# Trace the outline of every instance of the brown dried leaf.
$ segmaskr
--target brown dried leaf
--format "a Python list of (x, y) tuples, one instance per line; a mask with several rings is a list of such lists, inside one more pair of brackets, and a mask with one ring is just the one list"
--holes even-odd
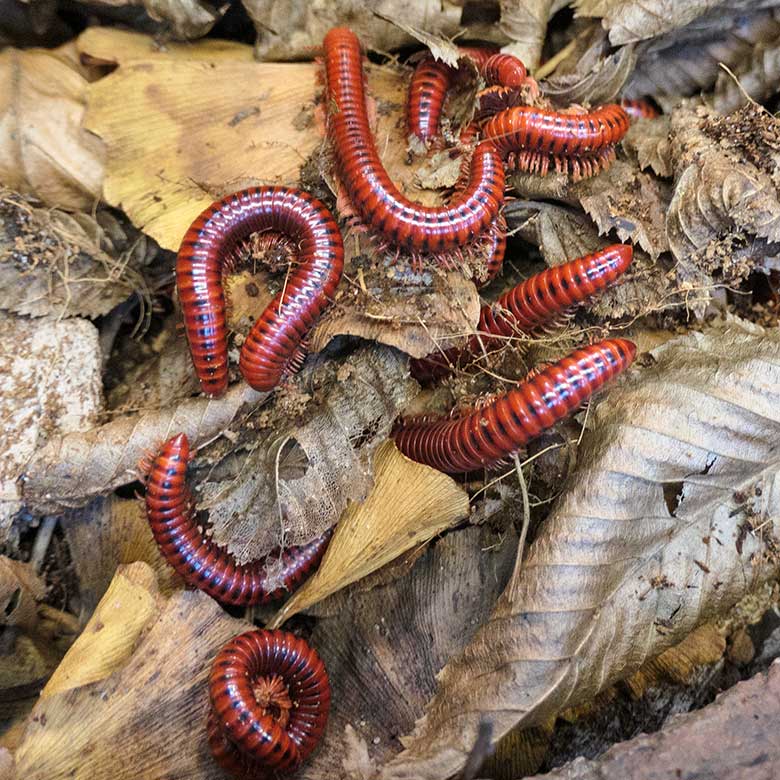
[[(177, 592), (163, 605), (155, 604), (154, 577), (149, 571), (130, 582), (126, 570), (116, 576), (124, 610), (113, 610), (110, 589), (97, 611), (112, 622), (102, 630), (86, 631), (65, 659), (70, 676), (63, 681), (70, 690), (53, 691), (37, 703), (29, 719), (23, 740), (16, 753), (17, 777), (32, 780), (111, 778), (115, 780), (158, 780), (163, 776), (197, 777), (201, 780), (224, 780), (224, 773), (211, 758), (205, 734), (208, 699), (207, 680), (212, 660), (223, 644), (252, 625), (229, 617), (214, 601), (201, 592)], [(98, 679), (85, 685), (74, 656), (98, 663), (104, 656), (110, 659), (103, 668), (85, 667), (86, 677)], [(138, 633), (142, 614), (148, 615), (147, 629)], [(141, 572), (144, 564), (129, 567)]]
[(660, 177), (670, 177), (672, 173), (671, 146), (669, 137), (670, 129), (670, 119), (666, 115), (653, 119), (642, 119), (634, 121), (622, 142), (622, 147), (628, 154), (636, 157), (639, 167), (643, 170), (649, 167)]
[(45, 594), (45, 584), (35, 571), (33, 566), (4, 556), (0, 556), (0, 625), (17, 627), (27, 632), (33, 631), (38, 624), (37, 603)]
[(24, 51), (10, 48), (0, 52), (0, 181), (10, 189), (34, 195), (49, 205), (89, 212), (101, 195), (103, 176), (103, 147), (99, 140), (82, 128), (87, 80), (67, 59), (56, 52), (32, 49)]
[(643, 248), (654, 259), (669, 249), (666, 233), (666, 212), (670, 197), (669, 186), (649, 174), (640, 172), (631, 164), (618, 160), (605, 173), (574, 185), (570, 191), (580, 202), (583, 208), (596, 223), (601, 234), (615, 231), (621, 241), (629, 241)]
[(19, 507), (21, 489), (17, 480), (31, 458), (35, 458), (47, 438), (65, 435), (80, 435), (79, 431), (95, 424), (102, 407), (102, 371), (97, 329), (86, 320), (72, 319), (53, 322), (14, 317), (0, 312), (0, 359), (7, 370), (0, 375), (0, 410), (4, 421), (0, 442), (0, 535), (4, 540), (7, 521)]
[(142, 6), (153, 20), (160, 22), (163, 30), (177, 39), (194, 39), (206, 35), (224, 14), (230, 4), (226, 3), (216, 8), (203, 0), (93, 0), (94, 5), (126, 9), (133, 6)]
[(656, 351), (654, 365), (630, 375), (596, 411), (593, 432), (586, 436), (578, 456), (580, 465), (527, 553), (522, 569), (503, 594), (489, 622), (482, 627), (467, 649), (441, 671), (437, 693), (411, 737), (403, 740), (406, 751), (384, 768), (381, 777), (423, 780), (451, 775), (465, 763), (481, 722), (490, 722), (496, 740), (514, 726), (539, 724), (563, 708), (586, 701), (686, 636), (696, 625), (724, 612), (743, 595), (780, 569), (775, 522), (780, 512), (777, 478), (780, 466), (776, 443), (780, 430), (780, 338), (777, 333), (733, 322), (707, 334), (696, 333), (666, 343)]
[(258, 442), (223, 481), (206, 481), (200, 487), (200, 507), (210, 510), (214, 541), (225, 546), (241, 561), (260, 558), (275, 546), (306, 543), (335, 524), (349, 502), (365, 500), (373, 484), (372, 454), (386, 439), (396, 417), (417, 391), (417, 385), (409, 379), (406, 358), (399, 353), (386, 348), (368, 347), (357, 352), (342, 364), (325, 363), (317, 370), (301, 375), (301, 385), (320, 384), (319, 402), (306, 411), (305, 418), (292, 421), (285, 415), (270, 431), (272, 441)]
[(651, 95), (660, 99), (666, 109), (670, 109), (678, 97), (709, 89), (722, 72), (720, 62), (733, 68), (750, 59), (753, 49), (763, 42), (776, 41), (780, 28), (774, 12), (760, 11), (750, 14), (721, 7), (698, 19), (691, 25), (659, 37), (638, 46), (638, 55), (636, 69), (629, 79), (624, 94), (628, 97), (640, 97)]
[(682, 269), (694, 278), (710, 278), (714, 273), (728, 283), (743, 278), (767, 255), (766, 241), (773, 242), (780, 240), (780, 204), (777, 187), (780, 180), (780, 125), (774, 117), (751, 104), (724, 118), (702, 107), (681, 106), (671, 117), (672, 152), (675, 174), (675, 189), (666, 220), (670, 247)]
[(322, 655), (331, 680), (333, 706), (323, 744), (300, 774), (306, 780), (330, 780), (344, 776), (347, 761), (354, 767), (349, 779), (375, 777), (375, 773), (362, 774), (398, 751), (397, 735), (407, 732), (422, 713), (425, 703), (435, 691), (435, 676), (450, 657), (462, 649), (486, 617), (511, 573), (517, 536), (511, 528), (499, 535), (482, 526), (445, 534), (411, 563), (389, 566), (318, 604), (313, 610), (318, 619), (311, 641)]
[(500, 0), (501, 16), (500, 28), (513, 42), (504, 47), (504, 51), (520, 58), (528, 69), (533, 72), (539, 64), (546, 34), (548, 22), (553, 12), (553, 0)]
[(719, 74), (714, 89), (713, 107), (720, 113), (727, 114), (744, 104), (748, 99), (746, 95), (758, 102), (764, 102), (777, 92), (780, 81), (780, 29), (776, 38), (768, 42), (760, 42), (755, 45), (749, 57), (734, 68), (734, 76), (724, 71)]
[(277, 628), (290, 617), (382, 567), (411, 548), (421, 546), (456, 522), (468, 516), (469, 502), (467, 493), (449, 477), (428, 467), (411, 461), (399, 453), (394, 444), (388, 441), (377, 450), (374, 462), (374, 486), (364, 502), (351, 504), (341, 516), (320, 568), (293, 596), (276, 615), (271, 625)]
[(3, 308), (18, 314), (36, 317), (47, 316), (55, 317), (82, 316), (94, 318), (105, 314), (144, 284), (140, 276), (127, 261), (109, 254), (93, 239), (96, 235), (105, 244), (109, 243), (98, 223), (88, 214), (72, 216), (60, 210), (39, 208), (10, 190), (0, 188), (0, 292)]
[(434, 58), (454, 67), (458, 65), (459, 54), (457, 46), (446, 38), (428, 33), (423, 29), (409, 25), (399, 17), (376, 10), (375, 15), (397, 27), (415, 40), (427, 47)]
[(53, 437), (36, 451), (25, 470), (23, 492), (24, 501), (35, 511), (50, 513), (85, 505), (91, 498), (108, 493), (117, 487), (139, 478), (138, 463), (148, 453), (155, 453), (166, 439), (175, 433), (184, 432), (196, 448), (215, 438), (240, 414), (262, 403), (269, 394), (256, 392), (242, 382), (231, 387), (223, 398), (217, 399), (198, 398), (186, 400), (171, 408), (124, 416), (96, 428)]

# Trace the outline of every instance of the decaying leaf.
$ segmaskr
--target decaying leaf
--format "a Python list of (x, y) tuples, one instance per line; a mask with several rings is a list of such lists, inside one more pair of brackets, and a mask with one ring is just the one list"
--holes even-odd
[(42, 599), (45, 593), (45, 583), (36, 573), (31, 565), (0, 555), (0, 626), (14, 626), (29, 633), (34, 630), (38, 623), (37, 602)]
[(100, 141), (82, 128), (87, 80), (66, 56), (59, 56), (57, 51), (33, 50), (24, 51), (10, 48), (0, 53), (0, 181), (8, 188), (33, 195), (50, 205), (68, 209), (90, 211), (94, 203), (100, 198), (103, 178), (103, 153)]
[(92, 318), (105, 314), (143, 285), (143, 279), (125, 258), (111, 256), (98, 242), (109, 243), (102, 229), (92, 217), (86, 214), (70, 215), (60, 210), (41, 208), (3, 187), (0, 191), (0, 292), (2, 296), (2, 308), (21, 315), (62, 317), (81, 316)]
[(196, 448), (220, 435), (236, 416), (260, 404), (269, 394), (256, 392), (243, 383), (235, 385), (220, 399), (195, 398), (186, 400), (170, 408), (124, 416), (90, 430), (83, 424), (71, 433), (51, 437), (44, 446), (39, 447), (25, 469), (23, 491), (25, 503), (36, 511), (51, 513), (85, 505), (93, 497), (106, 494), (118, 486), (131, 482), (139, 478), (138, 463), (149, 453), (156, 453), (163, 442), (175, 433), (184, 432)]
[(780, 134), (777, 120), (759, 107), (749, 104), (726, 118), (700, 107), (682, 106), (671, 117), (672, 153), (675, 175), (675, 188), (667, 218), (667, 231), (670, 247), (677, 260), (680, 278), (688, 277), (692, 285), (709, 283), (712, 277), (730, 283), (744, 278), (769, 255), (776, 255), (779, 249), (766, 243), (780, 241), (780, 204), (777, 187), (780, 176)]
[(640, 169), (650, 168), (660, 177), (670, 177), (672, 173), (671, 146), (669, 137), (670, 129), (670, 121), (668, 117), (664, 116), (654, 119), (641, 119), (633, 122), (627, 134), (622, 142), (622, 146), (625, 151), (636, 156)]
[(716, 110), (723, 114), (727, 114), (741, 106), (750, 98), (758, 102), (765, 101), (777, 92), (780, 81), (780, 29), (778, 35), (772, 41), (759, 43), (753, 49), (748, 59), (740, 63), (733, 74), (723, 71), (719, 74), (715, 85), (713, 104)]
[(118, 8), (126, 8), (130, 6), (142, 6), (153, 20), (161, 22), (161, 30), (180, 39), (194, 39), (206, 35), (227, 10), (228, 5), (215, 6), (201, 0), (93, 0), (94, 5)]
[[(208, 703), (207, 680), (213, 658), (223, 644), (252, 625), (230, 618), (214, 601), (200, 592), (178, 592), (159, 607), (155, 603), (153, 574), (141, 564), (122, 570), (98, 607), (94, 621), (65, 658), (67, 677), (54, 679), (58, 686), (36, 704), (15, 757), (17, 776), (32, 780), (56, 780), (110, 777), (119, 780), (154, 780), (166, 775), (190, 776), (205, 780), (223, 780), (224, 774), (210, 756), (205, 730)], [(76, 659), (106, 659), (105, 667), (76, 664)], [(139, 615), (147, 617), (146, 630), (139, 635)], [(101, 628), (96, 616), (102, 615), (111, 622)], [(114, 596), (121, 599), (121, 609), (116, 609)], [(131, 579), (128, 573), (133, 568), (137, 574)]]
[(512, 41), (503, 50), (517, 56), (531, 72), (539, 65), (548, 22), (553, 12), (553, 0), (501, 0), (501, 29)]
[[(627, 97), (655, 96), (668, 110), (682, 96), (690, 95), (699, 90), (708, 90), (722, 72), (721, 63), (733, 69), (749, 59), (755, 47), (776, 40), (780, 32), (780, 24), (776, 18), (776, 11), (757, 11), (748, 13), (730, 3), (728, 7), (719, 7), (699, 18), (689, 25), (638, 45), (636, 68), (630, 77), (625, 90)], [(677, 3), (678, 8), (684, 8), (687, 4)]]
[(101, 364), (97, 330), (90, 322), (78, 319), (55, 321), (30, 320), (0, 313), (0, 357), (6, 369), (0, 376), (0, 406), (4, 423), (0, 440), (0, 450), (3, 454), (0, 465), (0, 536), (4, 538), (7, 522), (20, 505), (20, 486), (16, 481), (32, 457), (41, 452), (43, 442), (50, 438), (65, 435), (81, 436), (80, 431), (94, 425), (102, 408)]
[(382, 778), (438, 778), (453, 774), (466, 761), (481, 721), (491, 723), (495, 740), (517, 724), (528, 726), (541, 723), (564, 707), (589, 700), (598, 692), (687, 635), (696, 625), (724, 612), (744, 594), (780, 569), (775, 525), (778, 515), (780, 459), (776, 447), (780, 424), (780, 335), (734, 321), (705, 335), (698, 332), (666, 343), (656, 351), (654, 365), (632, 373), (591, 416), (594, 428), (579, 450), (580, 465), (527, 553), (522, 569), (505, 591), (491, 617), (464, 652), (441, 671), (437, 693), (412, 736), (403, 740), (406, 750), (383, 769)]
[(272, 625), (279, 626), (290, 617), (382, 567), (411, 548), (423, 545), (434, 536), (469, 514), (469, 496), (449, 477), (428, 467), (413, 462), (400, 454), (392, 442), (386, 442), (377, 450), (374, 461), (374, 486), (364, 502), (351, 504), (341, 516), (320, 568), (293, 596), (274, 618)]
[(327, 665), (332, 687), (332, 707), (328, 729), (321, 747), (300, 773), (305, 780), (330, 780), (344, 775), (347, 764), (354, 768), (349, 780), (376, 775), (362, 773), (399, 751), (398, 735), (409, 730), (435, 689), (435, 675), (448, 659), (462, 648), (484, 620), (511, 573), (517, 536), (511, 529), (499, 535), (483, 527), (472, 527), (446, 535), (431, 545), (412, 564), (390, 566), (337, 593), (314, 608), (317, 621), (311, 640)]
[(318, 384), (317, 400), (292, 422), (286, 415), (278, 422), (272, 420), (267, 432), (271, 439), (252, 441), (248, 455), (225, 465), (225, 473), (216, 473), (200, 486), (199, 506), (210, 511), (214, 541), (225, 546), (241, 561), (260, 558), (275, 547), (306, 543), (334, 525), (350, 501), (363, 501), (373, 485), (373, 453), (386, 439), (399, 412), (416, 392), (416, 385), (408, 377), (406, 359), (396, 351), (379, 347), (360, 350), (341, 364), (327, 363), (301, 377), (301, 387)]

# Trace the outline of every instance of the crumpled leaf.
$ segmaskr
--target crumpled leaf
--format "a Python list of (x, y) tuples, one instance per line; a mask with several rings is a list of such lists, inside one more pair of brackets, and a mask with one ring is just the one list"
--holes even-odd
[(66, 58), (55, 51), (35, 50), (20, 50), (9, 48), (0, 53), (0, 181), (10, 189), (34, 195), (48, 204), (71, 210), (91, 211), (93, 205), (101, 196), (103, 176), (103, 148), (99, 140), (81, 127), (88, 79)]
[(45, 594), (45, 584), (34, 570), (33, 566), (4, 556), (0, 556), (0, 626), (14, 626), (27, 632), (34, 630), (38, 624), (37, 603)]
[(131, 6), (142, 6), (153, 20), (160, 22), (163, 30), (177, 39), (194, 39), (206, 35), (224, 14), (230, 4), (225, 3), (217, 7), (201, 0), (92, 0), (95, 6), (107, 6), (115, 8), (127, 8)]
[(577, 17), (586, 16), (602, 17), (602, 23), (609, 32), (610, 42), (614, 45), (631, 43), (662, 35), (685, 26), (709, 12), (722, 6), (729, 10), (756, 10), (777, 5), (774, 0), (694, 0), (682, 3), (671, 0), (575, 0), (574, 5)]
[[(319, 386), (316, 403), (308, 404), (303, 416), (281, 414), (281, 420), (257, 421), (267, 426), (267, 438), (253, 441), (247, 456), (237, 456), (234, 464), (224, 464), (227, 474), (213, 473), (200, 487), (199, 507), (209, 509), (214, 541), (227, 547), (240, 562), (260, 558), (275, 547), (306, 543), (334, 525), (350, 501), (362, 501), (373, 487), (373, 453), (386, 439), (399, 412), (417, 392), (417, 385), (409, 379), (406, 357), (388, 348), (373, 347), (360, 350), (342, 363), (326, 362), (299, 375), (299, 387)], [(268, 410), (269, 417), (275, 413), (278, 403)], [(308, 403), (309, 393), (302, 400)]]
[(332, 688), (332, 709), (323, 744), (300, 771), (304, 780), (331, 780), (345, 776), (351, 780), (376, 777), (373, 767), (398, 751), (397, 735), (409, 730), (434, 691), (436, 672), (467, 643), (489, 612), (511, 573), (518, 534), (510, 527), (500, 534), (485, 527), (471, 527), (446, 534), (416, 555), (390, 565), (321, 602), (312, 609), (317, 621), (311, 639), (327, 666)]
[(633, 46), (625, 46), (606, 56), (606, 35), (602, 33), (583, 54), (569, 71), (556, 70), (555, 75), (543, 81), (541, 85), (544, 95), (556, 105), (565, 108), (573, 104), (601, 105), (615, 100), (634, 68), (636, 57)]
[(24, 502), (34, 511), (51, 513), (85, 505), (91, 499), (139, 478), (138, 464), (147, 453), (156, 453), (163, 442), (175, 433), (184, 432), (196, 448), (218, 436), (236, 416), (262, 403), (269, 394), (256, 392), (243, 383), (237, 383), (220, 399), (193, 398), (166, 409), (123, 416), (96, 428), (53, 437), (37, 450), (25, 469), (23, 491)]
[(776, 93), (780, 77), (780, 41), (776, 38), (770, 42), (761, 42), (755, 45), (749, 57), (740, 63), (734, 70), (734, 75), (723, 71), (718, 75), (714, 90), (713, 104), (715, 109), (723, 114), (727, 114), (744, 104), (748, 99), (746, 95), (758, 102), (763, 102)]
[(638, 46), (636, 68), (627, 83), (624, 93), (626, 97), (635, 98), (651, 95), (659, 100), (668, 111), (681, 95), (689, 95), (699, 90), (708, 90), (722, 72), (720, 62), (732, 68), (750, 59), (753, 49), (764, 42), (776, 41), (780, 27), (773, 11), (758, 11), (752, 14), (736, 9), (719, 7), (684, 28), (675, 30)]
[(622, 148), (628, 153), (636, 156), (640, 169), (650, 168), (660, 177), (670, 177), (672, 173), (671, 146), (669, 137), (670, 127), (670, 119), (666, 115), (652, 119), (640, 119), (633, 122), (622, 142)]
[(0, 409), (4, 422), (0, 436), (0, 535), (4, 540), (7, 523), (20, 506), (20, 486), (17, 480), (31, 458), (36, 457), (47, 438), (68, 435), (80, 436), (83, 429), (95, 424), (102, 409), (102, 369), (97, 329), (86, 320), (72, 319), (57, 321), (45, 321), (16, 317), (0, 312), (0, 355), (5, 371), (0, 373)]
[(22, 315), (62, 317), (79, 315), (94, 318), (105, 314), (144, 284), (141, 276), (128, 261), (110, 254), (101, 245), (111, 244), (100, 226), (89, 214), (70, 215), (60, 210), (39, 208), (10, 190), (0, 188), (0, 307)]
[(646, 250), (654, 260), (669, 248), (665, 223), (667, 206), (670, 196), (668, 186), (649, 174), (639, 171), (628, 163), (618, 160), (613, 163), (608, 170), (600, 175), (573, 185), (571, 191), (597, 225), (601, 234), (614, 231), (621, 241), (630, 241)]
[(565, 707), (584, 702), (686, 636), (697, 625), (725, 612), (741, 597), (780, 570), (776, 522), (780, 512), (780, 455), (776, 447), (780, 429), (780, 334), (733, 321), (707, 334), (694, 333), (661, 345), (647, 369), (631, 372), (591, 417), (594, 429), (585, 437), (577, 458), (580, 464), (525, 556), (523, 567), (505, 591), (491, 617), (464, 652), (441, 671), (437, 693), (411, 737), (403, 739), (406, 751), (385, 767), (381, 778), (436, 778), (452, 775), (465, 762), (481, 721), (491, 723), (494, 741), (516, 725), (536, 725)]
[(680, 273), (687, 273), (694, 284), (709, 281), (714, 273), (728, 283), (738, 280), (762, 263), (767, 253), (767, 243), (780, 241), (780, 202), (777, 197), (780, 178), (780, 126), (775, 118), (751, 104), (724, 118), (702, 107), (682, 106), (671, 117), (672, 153), (675, 172), (675, 188), (667, 217), (667, 232), (671, 250), (679, 262)]
[[(224, 780), (224, 774), (211, 757), (204, 730), (209, 706), (207, 681), (214, 656), (228, 640), (254, 626), (228, 616), (215, 601), (199, 591), (179, 591), (164, 603), (156, 604), (153, 575), (143, 576), (144, 563), (121, 570), (116, 579), (121, 582), (122, 610), (113, 610), (110, 590), (97, 609), (111, 619), (111, 629), (99, 630), (98, 620), (80, 638), (65, 659), (71, 673), (56, 690), (37, 701), (15, 757), (17, 776), (26, 780), (64, 780), (68, 778), (109, 778), (116, 780), (158, 780), (163, 776), (187, 776), (207, 780)], [(144, 607), (137, 611), (147, 617), (146, 630), (139, 633), (140, 620), (123, 628), (125, 613), (133, 609), (134, 599)], [(81, 670), (70, 657), (71, 653), (92, 662)], [(140, 575), (130, 582), (126, 573), (135, 567)], [(112, 655), (102, 653), (107, 646)]]
[(413, 547), (421, 546), (456, 522), (468, 516), (469, 500), (467, 493), (449, 477), (428, 467), (411, 461), (400, 453), (392, 442), (388, 440), (377, 450), (374, 462), (374, 486), (364, 502), (351, 504), (341, 516), (319, 569), (292, 597), (276, 615), (270, 626), (278, 627), (290, 617), (382, 567)]
[(399, 17), (384, 14), (379, 11), (375, 11), (375, 15), (396, 26), (414, 39), (427, 47), (434, 58), (454, 67), (458, 65), (459, 54), (457, 45), (446, 38), (428, 33), (424, 29), (418, 28), (408, 24)]
[(528, 69), (532, 72), (539, 64), (546, 34), (548, 22), (553, 12), (553, 0), (500, 0), (501, 16), (500, 24), (501, 30), (513, 41), (502, 50), (521, 59)]

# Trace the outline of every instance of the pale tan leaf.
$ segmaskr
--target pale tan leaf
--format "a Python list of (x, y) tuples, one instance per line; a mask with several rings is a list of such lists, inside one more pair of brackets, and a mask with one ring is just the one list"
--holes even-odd
[(320, 568), (293, 596), (275, 616), (271, 626), (277, 627), (290, 617), (337, 591), (375, 571), (411, 548), (425, 544), (434, 536), (469, 514), (468, 494), (449, 477), (426, 466), (415, 463), (399, 453), (394, 444), (388, 441), (377, 450), (374, 462), (374, 486), (365, 501), (358, 504), (352, 503), (341, 516)]
[[(108, 592), (97, 611), (112, 618), (109, 640), (101, 637), (109, 628), (84, 633), (71, 653), (90, 660), (86, 678), (98, 676), (97, 681), (83, 685), (75, 661), (66, 656), (67, 668), (74, 674), (66, 683), (80, 686), (50, 693), (36, 704), (15, 757), (17, 776), (26, 780), (85, 780), (89, 778), (111, 778), (115, 780), (155, 780), (165, 776), (191, 777), (200, 780), (224, 780), (225, 774), (212, 759), (204, 733), (209, 704), (207, 680), (214, 657), (223, 644), (252, 625), (229, 617), (214, 601), (201, 592), (177, 592), (164, 604), (153, 606), (153, 576), (148, 570), (145, 584), (128, 582), (119, 590), (121, 608)], [(105, 643), (114, 651), (109, 663), (99, 669), (101, 649)], [(138, 634), (141, 612), (149, 616), (146, 630)], [(122, 626), (124, 613), (135, 608), (135, 616)], [(127, 579), (121, 572), (117, 577)]]
[(87, 80), (78, 70), (55, 52), (33, 49), (24, 51), (8, 48), (0, 53), (0, 180), (6, 187), (34, 195), (46, 203), (67, 209), (91, 211), (93, 205), (100, 198), (103, 178), (103, 149), (99, 140), (82, 128)]
[(58, 317), (81, 316), (94, 318), (105, 314), (144, 284), (139, 272), (128, 261), (108, 253), (93, 237), (103, 238), (103, 244), (108, 243), (99, 225), (90, 215), (82, 214), (77, 218), (57, 209), (44, 209), (9, 190), (0, 187), (0, 307), (21, 315)]
[(723, 71), (718, 76), (715, 84), (713, 104), (716, 110), (724, 114), (729, 113), (747, 102), (748, 96), (758, 102), (764, 102), (777, 92), (780, 81), (780, 30), (777, 38), (768, 43), (761, 42), (754, 47), (749, 58), (734, 69), (734, 75)]
[(158, 595), (155, 573), (147, 564), (140, 562), (122, 566), (117, 570), (97, 608), (81, 634), (72, 645), (41, 693), (42, 699), (102, 680), (121, 668), (130, 657), (141, 634), (159, 615), (163, 600)]
[(629, 241), (643, 248), (654, 259), (669, 249), (666, 231), (666, 213), (670, 196), (669, 186), (649, 174), (637, 170), (632, 164), (618, 160), (605, 173), (578, 183), (571, 188), (571, 192), (580, 202), (588, 215), (596, 222), (600, 233), (615, 232), (621, 241)]
[(552, 13), (553, 0), (501, 0), (501, 30), (513, 41), (502, 50), (519, 57), (531, 72), (539, 65), (543, 46), (547, 31), (547, 25)]
[(235, 384), (221, 399), (194, 398), (186, 400), (170, 408), (121, 417), (96, 428), (53, 437), (37, 450), (25, 469), (23, 495), (28, 506), (44, 513), (85, 505), (93, 497), (106, 494), (115, 488), (139, 478), (138, 464), (148, 453), (156, 453), (163, 442), (175, 433), (184, 432), (196, 448), (218, 436), (239, 414), (260, 404), (269, 394), (256, 392), (243, 383)]
[(82, 430), (96, 424), (98, 416), (102, 410), (102, 369), (97, 329), (86, 320), (72, 319), (57, 321), (43, 321), (11, 316), (0, 312), (0, 357), (6, 370), (0, 374), (0, 408), (4, 422), (0, 438), (0, 534), (4, 538), (6, 523), (19, 507), (21, 487), (17, 480), (30, 460), (42, 450), (47, 439), (68, 435), (79, 436)]
[(670, 110), (679, 97), (710, 88), (722, 72), (720, 62), (732, 68), (750, 59), (754, 47), (775, 40), (780, 32), (780, 25), (775, 17), (776, 12), (758, 11), (752, 14), (737, 10), (718, 8), (688, 26), (639, 45), (636, 69), (629, 79), (624, 94), (633, 98), (651, 95), (659, 100), (665, 109)]
[(408, 24), (400, 17), (390, 14), (385, 14), (379, 11), (375, 11), (376, 16), (390, 23), (409, 35), (410, 37), (426, 46), (435, 59), (454, 67), (458, 65), (459, 54), (457, 46), (451, 41), (446, 38), (428, 33), (423, 29)]
[(350, 501), (363, 501), (373, 485), (373, 456), (377, 448), (386, 440), (399, 413), (419, 389), (409, 377), (405, 356), (387, 348), (365, 347), (341, 363), (328, 360), (298, 376), (301, 388), (318, 388), (316, 404), (308, 393), (286, 398), (278, 392), (274, 402), (253, 425), (261, 429), (260, 437), (250, 441), (248, 454), (241, 453), (224, 463), (222, 473), (210, 474), (199, 487), (199, 506), (209, 509), (214, 541), (227, 547), (241, 562), (260, 558), (274, 548), (306, 543), (334, 525)]
[(692, 275), (716, 275), (728, 283), (745, 277), (766, 257), (766, 242), (780, 241), (780, 201), (777, 196), (780, 177), (780, 124), (773, 116), (753, 105), (747, 105), (726, 118), (702, 107), (682, 106), (671, 117), (672, 154), (675, 173), (675, 188), (667, 218), (667, 231), (670, 247), (680, 264)]
[(670, 129), (670, 120), (666, 115), (653, 119), (640, 119), (633, 122), (622, 142), (623, 149), (629, 154), (635, 155), (640, 169), (650, 168), (659, 176), (669, 178), (672, 174), (671, 145), (669, 137)]
[(733, 321), (707, 335), (696, 333), (666, 343), (655, 352), (653, 365), (631, 373), (590, 418), (594, 428), (585, 438), (578, 456), (580, 464), (525, 557), (522, 568), (502, 596), (492, 616), (461, 655), (450, 662), (440, 674), (438, 691), (412, 736), (403, 740), (406, 750), (383, 769), (382, 778), (438, 778), (451, 775), (465, 763), (481, 722), (489, 722), (495, 740), (516, 725), (537, 725), (567, 706), (584, 702), (680, 640), (697, 625), (724, 613), (746, 593), (779, 570), (776, 518), (780, 515), (780, 458), (776, 445), (780, 430), (780, 334)]

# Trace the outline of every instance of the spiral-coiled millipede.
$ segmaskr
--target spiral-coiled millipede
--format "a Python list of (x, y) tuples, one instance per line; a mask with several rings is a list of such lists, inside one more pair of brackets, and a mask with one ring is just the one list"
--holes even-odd
[(629, 117), (623, 108), (614, 103), (584, 113), (563, 113), (552, 110), (526, 106), (518, 106), (501, 111), (486, 121), (482, 127), (482, 138), (493, 142), (508, 167), (545, 176), (552, 165), (556, 171), (572, 174), (575, 180), (593, 175), (608, 166), (615, 158), (615, 146), (625, 135), (629, 127)]
[(506, 339), (521, 333), (532, 336), (542, 326), (550, 323), (563, 314), (613, 285), (629, 266), (633, 256), (633, 248), (625, 244), (615, 244), (597, 252), (547, 269), (530, 277), (499, 297), (496, 302), (482, 307), (475, 335), (470, 338), (463, 347), (455, 347), (410, 361), (410, 370), (413, 378), (426, 383), (446, 375), (453, 369), (467, 364), (470, 359), (503, 345)]
[(225, 769), (240, 777), (268, 778), (295, 771), (316, 747), (326, 727), (331, 697), (327, 671), (317, 653), (303, 640), (287, 632), (276, 630), (255, 630), (239, 635), (224, 646), (213, 662), (209, 683), (211, 709), (207, 726), (209, 745), (216, 760)]
[(637, 349), (632, 342), (622, 339), (612, 339), (579, 349), (481, 407), (463, 416), (402, 423), (393, 436), (398, 449), (409, 458), (447, 473), (462, 473), (490, 467), (512, 455), (534, 438), (574, 411), (604, 384), (626, 368), (633, 360)]
[(348, 28), (336, 28), (329, 31), (324, 41), (328, 115), (328, 131), (340, 177), (354, 207), (364, 222), (395, 245), (419, 252), (438, 253), (464, 246), (487, 229), (496, 218), (504, 198), (504, 168), (494, 146), (488, 142), (479, 143), (471, 156), (467, 186), (450, 204), (439, 208), (422, 206), (403, 196), (391, 181), (380, 159), (370, 130), (366, 108), (361, 48), (358, 38)]
[[(186, 479), (186, 470), (191, 454), (186, 434), (180, 433), (166, 442), (153, 462), (146, 484), (145, 500), (147, 516), (154, 538), (164, 558), (188, 584), (202, 590), (220, 602), (239, 605), (261, 604), (277, 600), (296, 588), (318, 565), (325, 551), (331, 535), (330, 530), (306, 545), (292, 547), (269, 555), (267, 559), (239, 565), (231, 554), (218, 546), (200, 530), (195, 515), (195, 508)], [(275, 562), (274, 581), (278, 584), (271, 589), (266, 565)]]
[(238, 192), (214, 203), (201, 213), (185, 234), (176, 260), (176, 281), (192, 358), (204, 393), (214, 397), (223, 394), (228, 384), (228, 353), (225, 302), (222, 281), (223, 270), (231, 268), (244, 241), (259, 230), (279, 232), (297, 248), (298, 262), (286, 281), (283, 290), (267, 307), (255, 323), (241, 348), (239, 368), (246, 381), (256, 390), (271, 391), (300, 359), (306, 335), (333, 298), (343, 271), (344, 250), (340, 231), (329, 210), (319, 201), (303, 190), (284, 187), (255, 187)]

